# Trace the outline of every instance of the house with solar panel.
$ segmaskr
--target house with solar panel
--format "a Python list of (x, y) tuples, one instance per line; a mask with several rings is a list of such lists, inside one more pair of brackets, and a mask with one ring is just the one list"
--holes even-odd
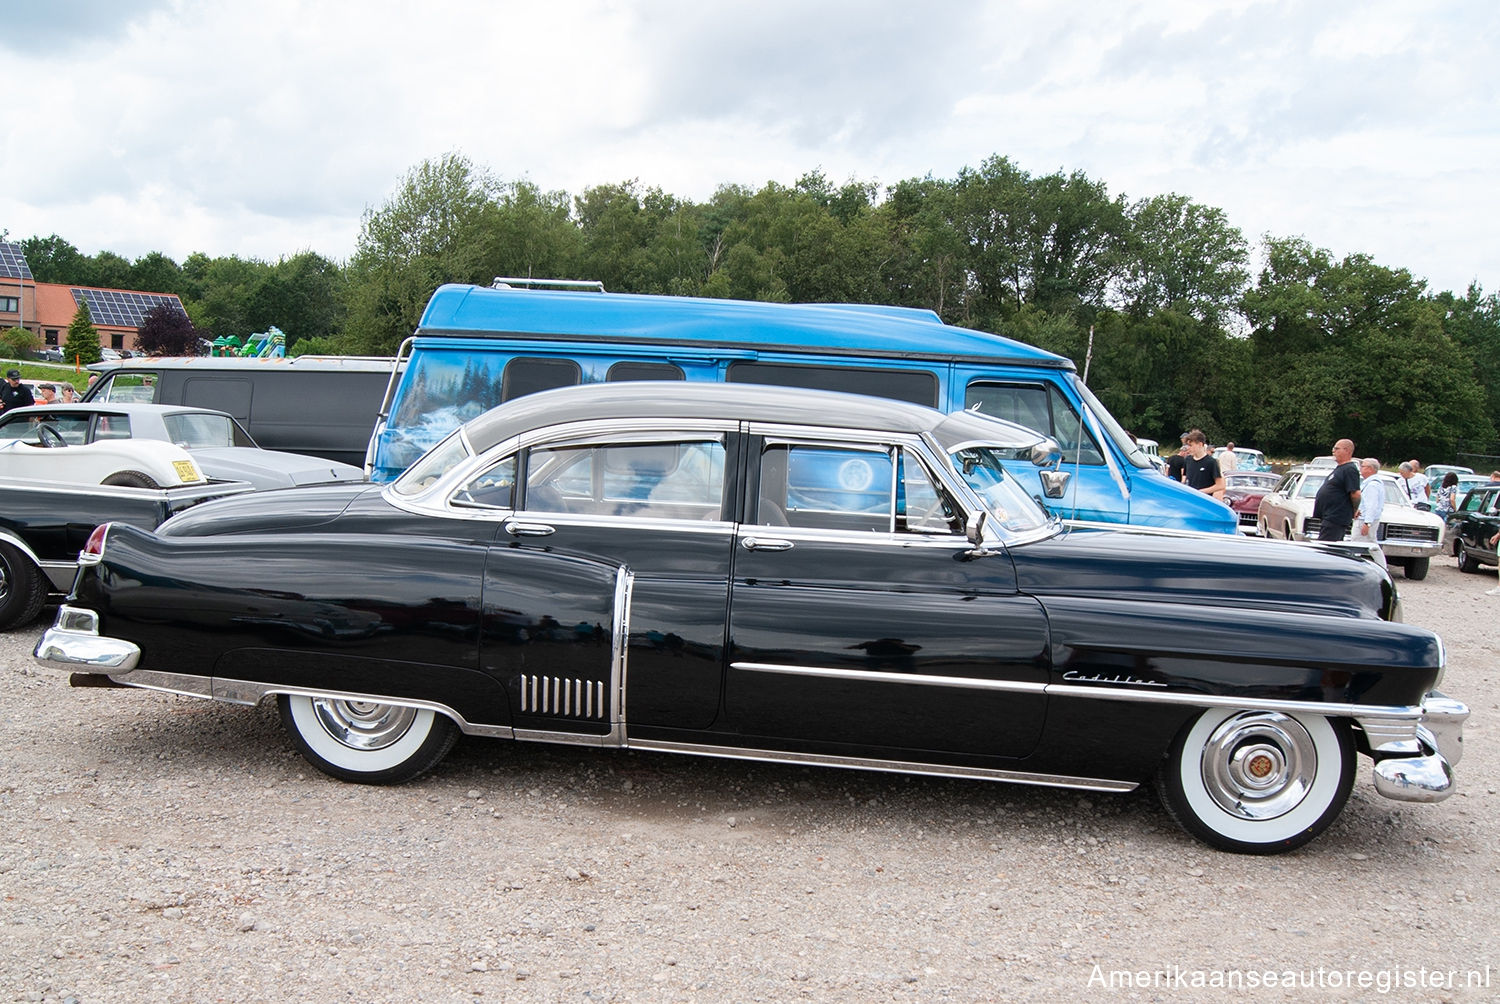
[(82, 287), (35, 281), (19, 244), (0, 241), (0, 328), (23, 327), (39, 335), (45, 347), (65, 347), (67, 332), (80, 304), (87, 304), (93, 324), (99, 333), (101, 347), (119, 350), (136, 349), (139, 330), (146, 312), (165, 303), (186, 314), (180, 299), (174, 294)]

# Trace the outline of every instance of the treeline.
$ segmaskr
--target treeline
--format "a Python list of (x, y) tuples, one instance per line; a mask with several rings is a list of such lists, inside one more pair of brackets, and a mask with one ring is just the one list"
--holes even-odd
[(442, 282), (488, 283), (496, 276), (599, 279), (611, 291), (807, 302), (860, 301), (930, 308), (951, 323), (1005, 334), (1071, 357), (1112, 412), (1133, 432), (1170, 443), (1189, 426), (1279, 455), (1325, 454), (1336, 437), (1351, 437), (1362, 454), (1450, 461), (1460, 449), (1489, 453), (1500, 422), (1500, 299), (1474, 285), (1462, 293), (1429, 291), (1408, 272), (1355, 254), (1339, 259), (1302, 239), (1269, 237), (1255, 251), (1221, 211), (1172, 193), (1131, 201), (1080, 173), (1033, 175), (998, 155), (950, 179), (914, 178), (886, 188), (856, 180), (838, 186), (816, 171), (790, 185), (725, 186), (699, 204), (633, 182), (596, 186), (576, 196), (494, 176), (454, 154), (414, 167), (390, 201), (364, 214), (355, 254), (343, 265), (307, 252), (274, 263), (194, 254), (180, 265), (155, 252), (132, 263), (107, 251), (89, 258), (56, 236), (21, 241), (38, 280), (178, 293), (197, 327), (216, 335), (247, 335), (275, 324), (287, 333), (290, 350), (389, 355), (415, 327), (430, 293)]

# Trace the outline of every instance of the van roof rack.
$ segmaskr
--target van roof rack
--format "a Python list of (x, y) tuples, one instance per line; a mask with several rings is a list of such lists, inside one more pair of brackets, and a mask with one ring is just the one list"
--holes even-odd
[(507, 277), (497, 277), (493, 280), (492, 288), (501, 289), (524, 288), (575, 289), (604, 293), (606, 290), (601, 280), (542, 279)]

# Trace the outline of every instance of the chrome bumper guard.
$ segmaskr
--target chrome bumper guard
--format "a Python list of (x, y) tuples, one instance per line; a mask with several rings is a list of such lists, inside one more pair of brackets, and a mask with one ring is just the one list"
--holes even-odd
[(34, 650), (34, 659), (45, 667), (68, 671), (106, 675), (131, 671), (139, 664), (140, 648), (131, 642), (99, 636), (96, 612), (64, 605), (60, 607), (53, 626), (46, 631)]
[(1463, 758), (1462, 730), (1469, 713), (1468, 706), (1437, 691), (1432, 691), (1423, 702), (1422, 715), (1415, 728), (1415, 739), (1388, 743), (1375, 750), (1374, 783), (1378, 793), (1394, 800), (1417, 802), (1437, 802), (1449, 797), (1455, 786), (1453, 767)]

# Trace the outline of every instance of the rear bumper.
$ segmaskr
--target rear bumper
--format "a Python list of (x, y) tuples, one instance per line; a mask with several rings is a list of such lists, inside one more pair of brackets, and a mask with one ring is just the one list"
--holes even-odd
[(49, 668), (82, 673), (107, 674), (131, 671), (139, 664), (140, 648), (130, 642), (98, 635), (98, 616), (92, 611), (64, 605), (60, 607), (53, 626), (44, 633), (33, 654), (38, 663)]

